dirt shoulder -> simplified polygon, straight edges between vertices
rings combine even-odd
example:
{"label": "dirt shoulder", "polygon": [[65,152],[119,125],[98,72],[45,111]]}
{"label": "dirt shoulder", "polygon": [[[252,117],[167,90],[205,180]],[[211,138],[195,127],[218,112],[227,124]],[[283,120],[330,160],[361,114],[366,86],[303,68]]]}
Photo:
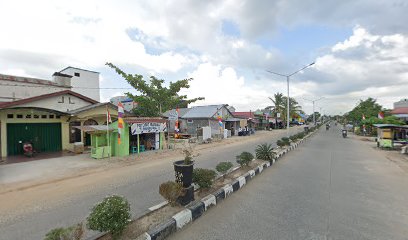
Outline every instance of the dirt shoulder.
{"label": "dirt shoulder", "polygon": [[375,151],[382,155],[391,162],[395,164],[400,168],[406,173],[408,174],[408,154],[401,154],[399,149],[395,150],[387,150],[378,148],[374,137],[369,137],[353,135],[353,138],[364,142],[368,145],[372,147],[374,151]]}

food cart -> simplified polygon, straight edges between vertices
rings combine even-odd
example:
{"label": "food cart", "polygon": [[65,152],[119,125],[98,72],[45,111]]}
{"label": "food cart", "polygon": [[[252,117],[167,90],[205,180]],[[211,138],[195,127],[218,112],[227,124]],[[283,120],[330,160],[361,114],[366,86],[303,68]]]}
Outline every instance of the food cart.
{"label": "food cart", "polygon": [[383,148],[394,148],[394,145],[397,144],[405,145],[408,144],[408,127],[407,125],[401,126],[402,125],[388,124],[374,124],[373,126],[377,127],[377,146]]}

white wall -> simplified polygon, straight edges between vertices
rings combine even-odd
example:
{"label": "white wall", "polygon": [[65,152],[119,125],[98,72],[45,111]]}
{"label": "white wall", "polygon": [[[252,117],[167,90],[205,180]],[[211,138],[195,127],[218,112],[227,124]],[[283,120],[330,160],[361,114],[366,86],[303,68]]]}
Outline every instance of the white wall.
{"label": "white wall", "polygon": [[[99,102],[100,102],[100,91],[99,86],[100,88],[99,79],[99,73],[70,67],[60,72],[66,74],[73,76],[71,79],[71,84],[73,88],[71,90],[80,94],[86,96]],[[79,73],[80,76],[75,76],[75,73]]]}
{"label": "white wall", "polygon": [[57,96],[28,103],[24,104],[18,105],[18,107],[38,107],[42,108],[51,109],[63,112],[74,110],[83,107],[90,105],[92,104],[88,102],[76,97],[69,94],[64,94],[66,95]]}

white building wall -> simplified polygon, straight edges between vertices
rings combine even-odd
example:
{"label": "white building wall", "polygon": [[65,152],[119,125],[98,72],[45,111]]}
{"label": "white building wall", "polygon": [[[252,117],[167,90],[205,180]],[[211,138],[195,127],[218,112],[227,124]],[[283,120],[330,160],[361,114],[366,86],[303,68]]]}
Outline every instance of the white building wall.
{"label": "white building wall", "polygon": [[[17,77],[5,75],[0,75],[0,102],[8,102],[37,96],[66,90],[70,90],[70,87],[66,86],[65,87],[61,86],[57,86],[45,84],[39,84],[33,82],[47,82],[54,83],[50,81],[41,80],[30,78]],[[5,80],[6,77],[9,78],[11,77],[16,78],[23,80],[25,79],[26,81]]]}
{"label": "white building wall", "polygon": [[[82,95],[86,96],[99,102],[100,102],[100,91],[99,86],[100,88],[99,79],[99,74],[100,73],[91,71],[79,69],[77,68],[69,67],[59,72],[73,76],[71,79],[72,91],[76,92]],[[75,76],[78,75],[79,73],[79,76]]]}
{"label": "white building wall", "polygon": [[394,109],[398,108],[407,107],[408,107],[408,99],[403,99],[399,101],[394,103]]}
{"label": "white building wall", "polygon": [[52,97],[45,99],[40,100],[33,102],[28,103],[19,105],[19,107],[37,107],[42,108],[51,109],[63,112],[74,110],[83,107],[90,105],[92,104],[88,102],[76,97],[69,94],[64,94],[64,95]]}

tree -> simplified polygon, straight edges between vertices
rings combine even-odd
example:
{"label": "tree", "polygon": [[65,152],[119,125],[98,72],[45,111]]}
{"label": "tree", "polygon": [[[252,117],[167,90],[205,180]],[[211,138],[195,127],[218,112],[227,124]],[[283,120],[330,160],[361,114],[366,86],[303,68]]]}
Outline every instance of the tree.
{"label": "tree", "polygon": [[284,112],[283,111],[285,103],[283,98],[283,94],[281,93],[276,93],[275,95],[274,93],[274,98],[269,97],[269,98],[273,103],[274,105],[269,107],[269,108],[273,108],[273,111],[275,117],[277,113],[281,113],[283,115]]}
{"label": "tree", "polygon": [[183,88],[190,88],[189,82],[193,80],[192,78],[180,80],[174,82],[170,82],[169,87],[163,87],[164,80],[151,76],[149,81],[144,80],[142,75],[136,74],[127,74],[119,68],[111,63],[106,63],[106,65],[113,69],[129,83],[134,88],[141,94],[135,96],[131,93],[126,93],[127,96],[137,102],[138,107],[134,109],[134,113],[136,116],[151,117],[158,117],[164,112],[175,108],[182,105],[185,106],[189,104],[205,98],[201,97],[191,99],[187,99],[187,95],[179,95],[179,91]]}
{"label": "tree", "polygon": [[379,112],[382,110],[382,106],[375,102],[377,100],[370,97],[368,99],[364,100],[365,101],[361,100],[360,101],[356,107],[351,111],[344,115],[348,119],[346,120],[353,123],[356,125],[361,125],[361,124],[363,120],[363,114],[367,120],[368,118],[373,117],[377,117]]}
{"label": "tree", "polygon": [[[299,104],[294,98],[290,97],[289,100],[289,114],[292,119],[293,116],[297,116],[298,113],[300,113],[304,114],[303,110],[302,112],[302,108]],[[283,108],[284,113],[283,116],[285,123],[287,120],[286,121],[287,111],[287,97],[283,97],[283,100],[285,104]]]}

